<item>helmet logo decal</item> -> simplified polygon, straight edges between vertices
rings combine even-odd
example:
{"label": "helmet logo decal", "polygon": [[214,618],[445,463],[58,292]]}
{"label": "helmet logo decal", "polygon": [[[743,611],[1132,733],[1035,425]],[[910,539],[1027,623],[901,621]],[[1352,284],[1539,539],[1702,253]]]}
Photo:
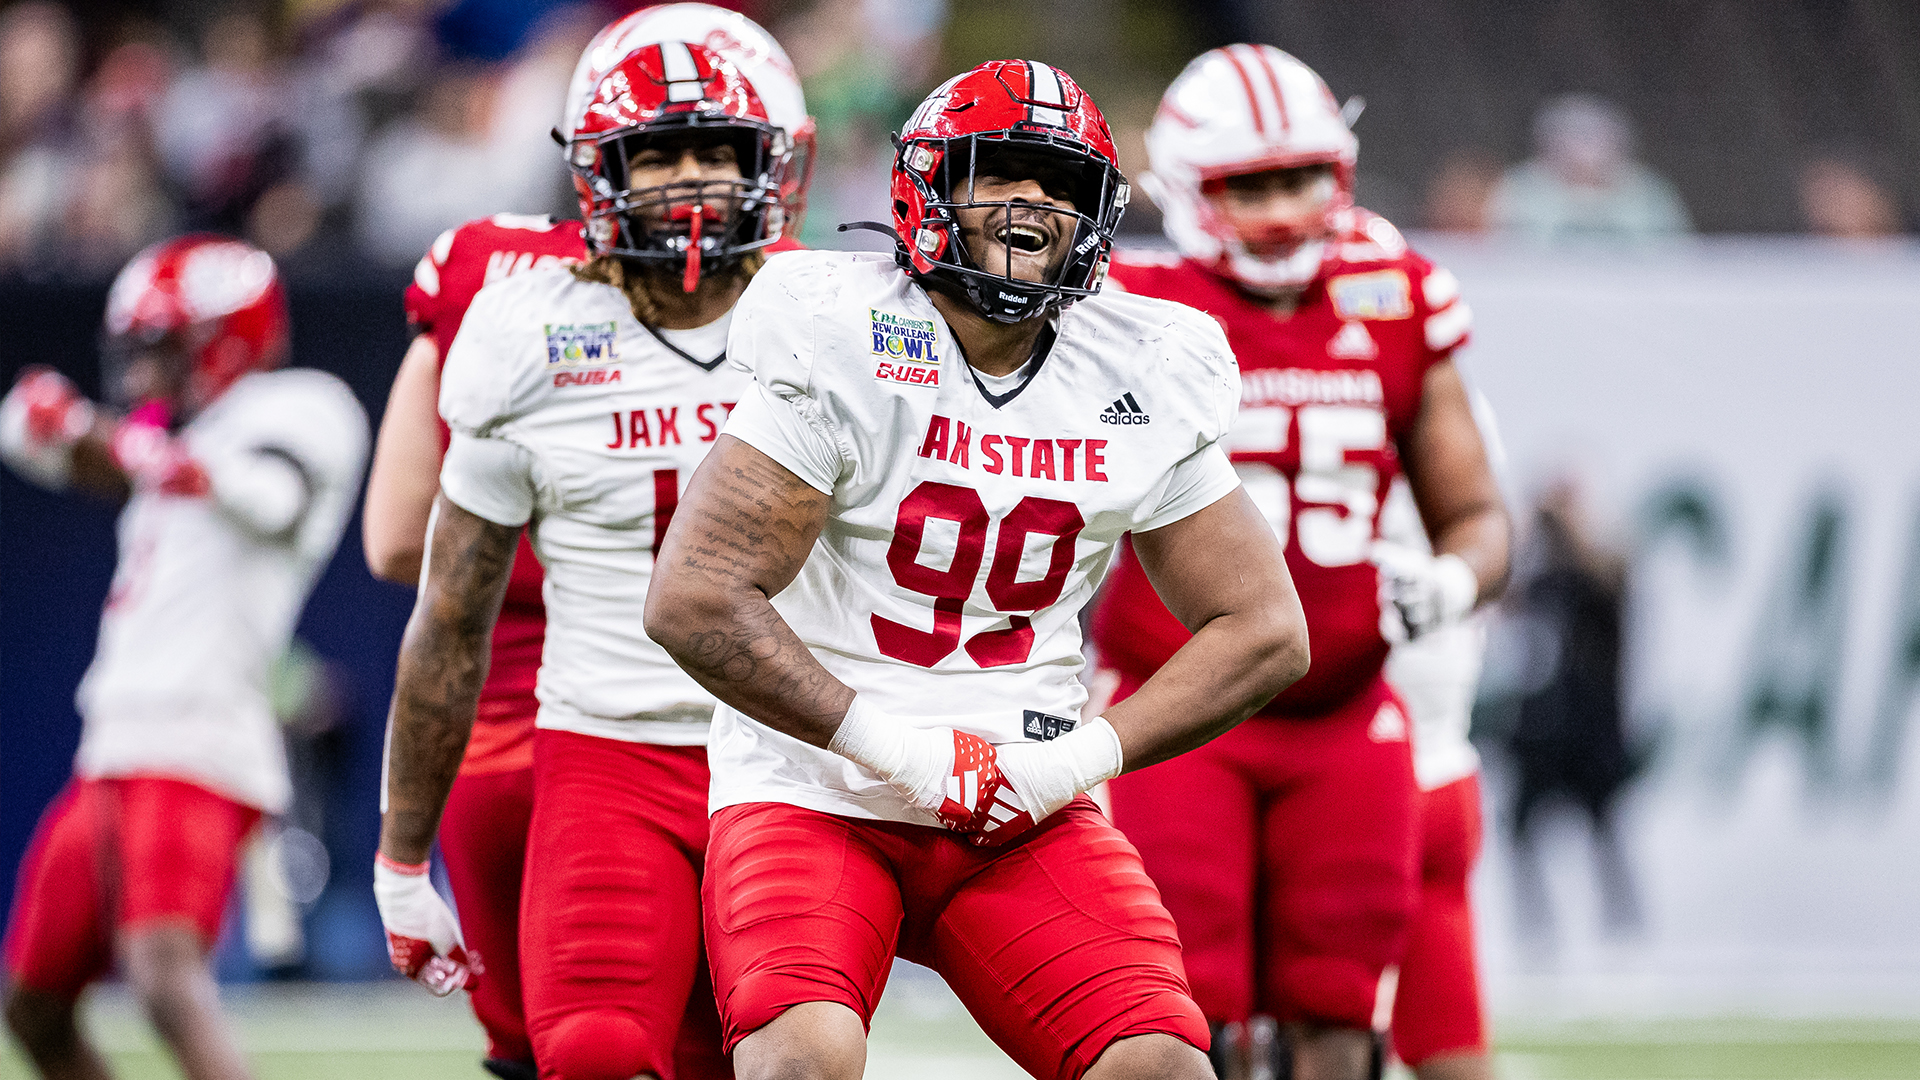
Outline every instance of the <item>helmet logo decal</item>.
{"label": "helmet logo decal", "polygon": [[1031,122],[1056,127],[1067,127],[1066,113],[1060,108],[1045,108],[1043,104],[1066,105],[1058,73],[1049,65],[1037,62],[1029,62],[1031,92],[1028,117]]}
{"label": "helmet logo decal", "polygon": [[1265,53],[1249,46],[1243,46],[1257,62],[1265,77],[1266,84],[1271,93],[1282,137],[1288,132],[1290,125],[1285,98],[1281,90],[1276,72]]}
{"label": "helmet logo decal", "polygon": [[700,101],[705,95],[705,80],[691,51],[684,42],[663,42],[660,46],[664,79],[668,87],[667,100],[671,102]]}

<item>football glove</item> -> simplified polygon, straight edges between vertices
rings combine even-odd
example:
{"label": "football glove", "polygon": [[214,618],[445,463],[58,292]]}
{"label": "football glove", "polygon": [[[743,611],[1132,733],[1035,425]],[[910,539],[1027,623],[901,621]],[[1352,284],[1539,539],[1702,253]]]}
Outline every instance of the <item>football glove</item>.
{"label": "football glove", "polygon": [[72,446],[91,430],[96,416],[95,408],[64,375],[50,368],[36,365],[23,370],[12,389],[0,403],[0,457],[25,478],[51,490],[64,490],[70,478]]}
{"label": "football glove", "polygon": [[1391,644],[1404,644],[1432,631],[1457,622],[1471,612],[1478,597],[1479,583],[1471,567],[1459,555],[1449,554],[1434,556],[1415,548],[1386,541],[1375,541],[1370,552],[1371,561],[1379,568],[1380,633]]}
{"label": "football glove", "polygon": [[137,407],[115,428],[108,441],[109,454],[126,474],[131,485],[137,490],[156,490],[169,495],[196,497],[207,495],[211,488],[206,472],[190,455],[182,442],[169,434],[170,413],[164,402],[149,401]]}
{"label": "football glove", "polygon": [[374,889],[377,906],[385,931],[389,956],[394,969],[440,996],[476,986],[482,969],[477,955],[467,954],[456,917],[428,879],[429,864],[403,865],[380,854],[376,855]]}
{"label": "football glove", "polygon": [[994,747],[982,738],[950,728],[919,728],[903,718],[870,707],[856,696],[827,748],[876,773],[903,794],[910,803],[933,814],[945,828],[963,832],[976,831],[1001,780]]}
{"label": "football glove", "polygon": [[1117,733],[1102,716],[1052,740],[1011,743],[996,747],[1002,780],[986,810],[983,821],[972,833],[972,842],[982,846],[998,846],[1012,841],[1095,786],[1120,774],[1124,757]]}

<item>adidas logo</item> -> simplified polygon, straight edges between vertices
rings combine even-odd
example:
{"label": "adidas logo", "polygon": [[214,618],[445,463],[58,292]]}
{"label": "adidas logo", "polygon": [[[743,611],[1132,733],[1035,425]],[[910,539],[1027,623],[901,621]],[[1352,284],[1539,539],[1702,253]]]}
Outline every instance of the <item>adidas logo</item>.
{"label": "adidas logo", "polygon": [[1145,425],[1150,423],[1150,417],[1141,407],[1130,391],[1100,412],[1099,418],[1102,423],[1118,425]]}
{"label": "adidas logo", "polygon": [[1345,323],[1342,329],[1329,341],[1328,352],[1333,357],[1350,360],[1372,360],[1378,358],[1379,350],[1377,344],[1361,322],[1351,321]]}

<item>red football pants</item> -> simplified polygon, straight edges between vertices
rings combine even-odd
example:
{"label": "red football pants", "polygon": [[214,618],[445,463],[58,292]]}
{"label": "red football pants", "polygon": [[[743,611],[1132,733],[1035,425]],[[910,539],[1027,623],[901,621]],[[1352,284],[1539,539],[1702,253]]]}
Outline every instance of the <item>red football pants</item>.
{"label": "red football pants", "polygon": [[533,802],[533,769],[526,768],[456,777],[440,825],[439,840],[466,947],[478,957],[484,972],[469,1001],[488,1038],[488,1057],[523,1062],[534,1061],[524,1015],[519,947],[521,892]]}
{"label": "red football pants", "polygon": [[1392,1017],[1392,1035],[1396,1055],[1413,1067],[1438,1054],[1486,1050],[1487,1045],[1469,899],[1469,878],[1481,847],[1482,827],[1478,775],[1472,775],[1422,795],[1422,885],[1420,905],[1411,926]]}
{"label": "red football pants", "polygon": [[[1340,710],[1309,720],[1255,717],[1200,748],[1110,783],[1115,822],[1138,848],[1178,925],[1195,998],[1212,1022],[1243,1020],[1250,1014],[1363,1029],[1372,1027],[1381,976],[1388,965],[1399,962],[1418,895],[1419,855],[1414,781],[1404,710],[1383,678]],[[1142,680],[1123,680],[1116,701],[1136,690]]]}
{"label": "red football pants", "polygon": [[6,967],[15,983],[43,993],[71,998],[113,966],[113,938],[157,923],[178,921],[193,924],[209,950],[218,936],[241,845],[259,821],[261,812],[183,780],[143,777],[71,780],[44,812],[21,866],[5,944]]}
{"label": "red football pants", "polygon": [[707,840],[708,767],[704,748],[636,744],[543,728],[534,740],[534,809],[529,833],[522,912],[521,960],[528,1028],[541,1077],[571,1080],[625,1080],[645,1072],[667,1080],[731,1077],[702,957],[700,887]]}
{"label": "red football pants", "polygon": [[1174,926],[1131,845],[1084,796],[1007,849],[980,849],[942,828],[846,818],[779,803],[738,804],[715,813],[706,899],[709,950],[729,1049],[794,1005],[818,1001],[842,1003],[869,1023],[896,955],[937,970],[988,1035],[1031,1075],[1052,1080],[1077,1080],[1112,1042],[1134,1035],[1164,1032],[1205,1050],[1209,1031],[1184,982]]}

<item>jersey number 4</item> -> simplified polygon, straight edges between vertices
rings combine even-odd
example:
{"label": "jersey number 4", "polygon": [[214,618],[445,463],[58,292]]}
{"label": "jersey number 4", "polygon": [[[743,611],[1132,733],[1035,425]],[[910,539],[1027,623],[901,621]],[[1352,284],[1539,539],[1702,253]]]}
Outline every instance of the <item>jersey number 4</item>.
{"label": "jersey number 4", "polygon": [[[1298,408],[1299,469],[1291,485],[1282,470],[1263,462],[1236,461],[1235,468],[1248,495],[1265,516],[1284,545],[1292,528],[1303,556],[1317,565],[1336,568],[1365,561],[1374,535],[1378,473],[1372,465],[1347,460],[1348,452],[1382,451],[1387,445],[1386,415],[1379,409],[1365,406],[1317,405]],[[1242,407],[1229,441],[1234,452],[1277,453],[1286,450],[1295,409],[1275,407]],[[1292,512],[1295,494],[1305,504],[1296,516]]]}
{"label": "jersey number 4", "polygon": [[[934,599],[934,625],[930,632],[875,615],[870,617],[878,646],[884,655],[929,668],[961,648],[963,608],[971,595],[988,546],[988,536],[994,523],[976,490],[926,480],[902,501],[887,559],[897,585]],[[1029,615],[1058,601],[1074,561],[1075,541],[1085,524],[1079,509],[1069,502],[1028,496],[999,521],[985,589],[996,611],[1007,614],[1008,628],[977,633],[965,641],[965,651],[982,668],[1024,663],[1031,651],[1035,637]],[[947,520],[959,526],[952,561],[944,570],[918,562],[929,519]],[[1030,582],[1017,580],[1029,536],[1052,537],[1046,575]]]}

